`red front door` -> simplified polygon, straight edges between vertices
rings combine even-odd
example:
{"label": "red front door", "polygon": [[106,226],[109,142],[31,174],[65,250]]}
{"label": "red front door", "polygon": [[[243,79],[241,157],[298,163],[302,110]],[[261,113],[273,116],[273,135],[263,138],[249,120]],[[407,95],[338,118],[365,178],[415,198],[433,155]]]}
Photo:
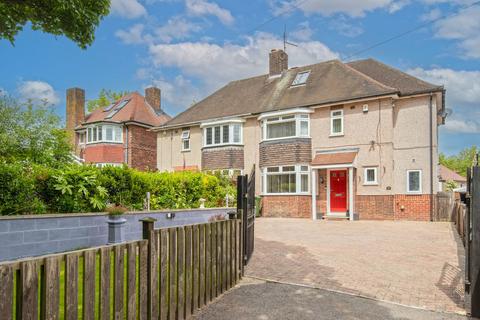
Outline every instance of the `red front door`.
{"label": "red front door", "polygon": [[347,170],[336,170],[334,171],[330,171],[330,212],[347,212]]}

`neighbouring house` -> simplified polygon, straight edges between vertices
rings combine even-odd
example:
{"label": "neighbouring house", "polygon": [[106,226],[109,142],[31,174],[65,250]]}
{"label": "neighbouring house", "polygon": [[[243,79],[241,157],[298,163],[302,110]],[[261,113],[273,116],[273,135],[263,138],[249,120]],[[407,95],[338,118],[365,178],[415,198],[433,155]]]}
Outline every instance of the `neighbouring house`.
{"label": "neighbouring house", "polygon": [[160,171],[189,170],[240,172],[247,174],[255,167],[257,192],[263,199],[263,216],[319,218],[338,218],[431,220],[438,185],[437,174],[438,158],[437,127],[445,122],[444,101],[445,91],[443,86],[433,85],[372,59],[362,60],[346,63],[336,60],[298,67],[288,68],[288,55],[282,50],[272,50],[269,54],[269,73],[246,79],[233,81],[154,130],[158,132],[157,166]]}
{"label": "neighbouring house", "polygon": [[124,164],[140,170],[156,169],[157,149],[157,134],[149,129],[162,125],[171,118],[161,109],[161,93],[159,88],[152,87],[145,89],[145,97],[136,92],[131,93],[123,97],[109,106],[97,109],[85,116],[85,93],[83,89],[77,88],[71,88],[67,90],[66,103],[66,129],[71,132],[75,154],[82,162],[94,164],[98,166],[111,165],[117,166]]}
{"label": "neighbouring house", "polygon": [[451,181],[455,183],[457,185],[456,188],[465,188],[467,183],[467,178],[462,176],[456,172],[448,168],[443,165],[439,165],[439,191],[447,191],[446,184],[447,182]]}

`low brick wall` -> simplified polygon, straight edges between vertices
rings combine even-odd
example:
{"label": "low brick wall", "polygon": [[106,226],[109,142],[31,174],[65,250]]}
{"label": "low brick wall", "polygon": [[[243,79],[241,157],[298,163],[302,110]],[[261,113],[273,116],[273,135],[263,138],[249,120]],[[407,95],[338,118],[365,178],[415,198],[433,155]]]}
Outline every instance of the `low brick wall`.
{"label": "low brick wall", "polygon": [[262,203],[262,213],[264,217],[279,217],[302,218],[311,218],[311,195],[270,195],[268,196],[263,196]]}
{"label": "low brick wall", "polygon": [[[60,214],[54,215],[19,216],[11,217],[0,217],[0,261],[9,260],[66,251],[102,245],[106,244],[108,236],[107,215],[103,214]],[[136,240],[142,238],[142,229],[140,219],[147,217],[157,218],[156,228],[176,226],[206,222],[214,215],[224,215],[230,211],[235,211],[235,208],[211,208],[205,209],[158,211],[128,213],[123,216],[127,221],[125,225],[125,240]],[[170,212],[176,213],[172,220],[166,218],[166,214]]]}
{"label": "low brick wall", "polygon": [[[355,210],[359,215],[359,219],[368,220],[400,220],[423,221],[430,221],[430,195],[426,194],[419,195],[407,194],[399,194],[395,195],[357,195],[355,198]],[[435,196],[433,201],[435,204]]]}

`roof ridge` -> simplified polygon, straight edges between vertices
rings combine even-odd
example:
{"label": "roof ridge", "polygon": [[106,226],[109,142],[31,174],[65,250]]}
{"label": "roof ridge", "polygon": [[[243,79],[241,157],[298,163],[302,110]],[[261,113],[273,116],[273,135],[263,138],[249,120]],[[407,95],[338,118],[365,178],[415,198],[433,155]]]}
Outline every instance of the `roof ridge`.
{"label": "roof ridge", "polygon": [[394,91],[399,92],[399,89],[388,86],[374,79],[360,71],[352,67],[346,63],[339,61],[341,65],[350,70],[356,73],[370,81],[371,81],[383,87]]}

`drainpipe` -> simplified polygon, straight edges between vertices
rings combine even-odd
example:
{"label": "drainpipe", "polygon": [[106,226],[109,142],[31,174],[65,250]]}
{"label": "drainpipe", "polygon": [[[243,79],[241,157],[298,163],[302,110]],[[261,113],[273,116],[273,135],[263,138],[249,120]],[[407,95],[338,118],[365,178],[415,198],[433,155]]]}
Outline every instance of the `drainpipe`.
{"label": "drainpipe", "polygon": [[430,94],[429,101],[430,129],[430,221],[433,221],[434,214],[434,210],[433,187],[434,180],[433,175],[433,142],[433,103],[432,105],[433,97],[433,93],[431,92]]}
{"label": "drainpipe", "polygon": [[129,148],[128,141],[128,125],[125,125],[125,152],[124,159],[125,157],[125,162],[128,166],[128,146]]}

